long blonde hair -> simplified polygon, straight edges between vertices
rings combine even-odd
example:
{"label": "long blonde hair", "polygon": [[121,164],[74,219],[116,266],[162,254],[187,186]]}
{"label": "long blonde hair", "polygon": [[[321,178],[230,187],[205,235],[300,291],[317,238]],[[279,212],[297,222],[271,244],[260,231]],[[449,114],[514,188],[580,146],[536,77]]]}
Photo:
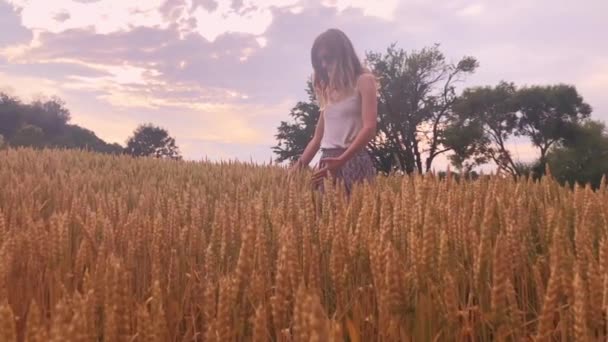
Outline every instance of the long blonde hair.
{"label": "long blonde hair", "polygon": [[[333,28],[321,33],[314,41],[311,51],[311,60],[313,68],[313,84],[316,97],[322,110],[329,101],[331,93],[336,93],[346,95],[355,89],[358,77],[367,70],[362,64],[356,53],[352,43],[345,33],[338,29]],[[321,48],[325,48],[335,61],[336,65],[331,76],[323,69],[317,53]]]}

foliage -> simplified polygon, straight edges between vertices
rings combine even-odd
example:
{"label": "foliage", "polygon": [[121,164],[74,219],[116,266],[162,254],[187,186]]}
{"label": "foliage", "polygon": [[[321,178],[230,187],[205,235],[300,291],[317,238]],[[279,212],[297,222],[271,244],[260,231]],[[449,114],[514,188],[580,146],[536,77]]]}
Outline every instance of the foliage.
{"label": "foliage", "polygon": [[604,123],[597,121],[590,120],[579,126],[575,127],[572,137],[566,140],[548,152],[547,158],[550,169],[555,178],[564,183],[577,184],[590,184],[594,188],[598,188],[600,184],[602,177],[608,176],[608,134]]}
{"label": "foliage", "polygon": [[64,101],[56,97],[48,99],[38,99],[30,103],[24,103],[15,97],[0,93],[0,133],[4,138],[4,143],[8,146],[21,147],[25,146],[41,148],[70,148],[85,149],[99,152],[116,154],[122,153],[123,147],[117,144],[109,144],[99,138],[90,130],[69,123],[71,115]]}
{"label": "foliage", "polygon": [[289,115],[292,119],[291,123],[282,120],[275,136],[278,142],[272,149],[277,156],[276,161],[280,163],[284,161],[296,161],[304,151],[309,141],[313,138],[316,125],[320,115],[320,110],[315,97],[312,83],[309,79],[306,90],[308,97],[308,102],[299,101],[291,111]]}
{"label": "foliage", "polygon": [[147,123],[149,124],[143,124],[137,127],[132,136],[128,139],[125,153],[129,154],[136,157],[153,157],[158,158],[181,159],[179,148],[176,146],[175,139],[171,137],[166,129]]}
{"label": "foliage", "polygon": [[450,150],[444,144],[445,140],[444,129],[451,115],[451,108],[456,98],[455,85],[474,72],[479,65],[474,57],[464,57],[455,64],[449,63],[437,44],[417,51],[408,52],[391,44],[384,54],[371,52],[367,53],[367,62],[379,80],[378,129],[378,137],[369,145],[378,169],[387,173],[396,169],[410,173],[416,171],[420,173],[431,171],[434,160],[437,156]]}

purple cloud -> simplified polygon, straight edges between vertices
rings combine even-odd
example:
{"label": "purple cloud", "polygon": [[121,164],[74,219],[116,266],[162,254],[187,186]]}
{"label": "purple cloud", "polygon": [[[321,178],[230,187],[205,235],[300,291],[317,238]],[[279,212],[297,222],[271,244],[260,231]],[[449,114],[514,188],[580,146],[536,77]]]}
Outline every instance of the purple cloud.
{"label": "purple cloud", "polygon": [[33,36],[31,31],[22,26],[20,20],[19,13],[14,10],[13,7],[6,3],[0,1],[0,32],[3,32],[0,36],[0,47],[30,41]]}

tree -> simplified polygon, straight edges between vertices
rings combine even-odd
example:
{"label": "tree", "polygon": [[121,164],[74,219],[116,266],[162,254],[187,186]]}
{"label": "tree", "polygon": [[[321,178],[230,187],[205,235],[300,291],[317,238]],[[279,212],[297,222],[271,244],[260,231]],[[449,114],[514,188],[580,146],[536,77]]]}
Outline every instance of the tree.
{"label": "tree", "polygon": [[52,97],[47,100],[39,99],[29,104],[22,114],[25,122],[41,128],[46,135],[50,137],[59,135],[69,122],[71,117],[70,111],[66,107],[65,101],[57,97]]}
{"label": "tree", "polygon": [[4,136],[6,140],[10,140],[20,127],[23,122],[22,112],[24,111],[24,106],[18,99],[3,93],[0,93],[0,133]]}
{"label": "tree", "polygon": [[559,181],[563,183],[568,182],[571,184],[577,183],[584,184],[590,183],[596,189],[600,184],[602,176],[608,176],[608,134],[605,124],[599,121],[589,120],[580,125],[574,126],[572,135],[568,138],[563,140],[550,149],[546,156],[547,162],[552,175]]}
{"label": "tree", "polygon": [[[463,161],[473,159],[473,164],[480,164],[492,159],[499,169],[515,176],[528,175],[540,176],[545,169],[546,155],[551,146],[569,137],[579,122],[589,117],[592,108],[585,103],[574,87],[565,85],[537,86],[518,88],[514,84],[502,81],[496,86],[477,87],[465,89],[453,107],[455,115],[446,130],[450,139],[445,143],[456,153],[450,158],[457,168]],[[527,136],[540,151],[540,159],[532,165],[527,165],[514,160],[506,146],[507,140],[515,136]],[[484,132],[482,136],[478,134],[480,126]]]}
{"label": "tree", "polygon": [[0,92],[0,133],[4,138],[4,145],[22,146],[74,148],[85,149],[98,152],[118,154],[123,153],[123,148],[118,144],[108,144],[89,130],[76,125],[69,124],[71,115],[64,101],[54,96],[46,100],[41,98],[31,103],[23,103],[19,99]]}
{"label": "tree", "polygon": [[[408,53],[402,49],[397,49],[393,43],[384,54],[368,52],[367,60],[379,80],[378,137],[370,144],[370,148],[375,156],[377,168],[386,172],[397,169],[410,173],[415,170],[421,173],[430,171],[434,160],[437,156],[450,150],[445,144],[444,130],[451,116],[451,108],[456,99],[455,84],[461,81],[478,67],[478,61],[472,57],[464,57],[455,64],[448,63],[444,55],[439,49],[439,45]],[[423,164],[423,155],[427,156]]]}
{"label": "tree", "polygon": [[293,119],[292,123],[281,121],[278,132],[275,136],[278,141],[277,145],[272,148],[274,153],[278,155],[276,162],[290,161],[293,162],[303,153],[309,141],[313,138],[316,125],[320,115],[320,111],[319,107],[316,103],[316,99],[311,80],[308,80],[306,91],[308,95],[308,102],[299,101],[291,110],[290,115]]}
{"label": "tree", "polygon": [[552,145],[568,138],[577,128],[578,123],[590,116],[591,108],[578,93],[574,86],[559,84],[557,85],[524,87],[517,92],[517,103],[520,115],[517,134],[529,137],[531,141],[540,151],[540,168],[544,169],[546,162],[546,155]]}
{"label": "tree", "polygon": [[502,81],[495,87],[490,86],[466,88],[453,107],[455,114],[446,130],[448,138],[445,143],[456,153],[450,158],[456,167],[463,165],[468,160],[474,160],[468,164],[468,168],[485,163],[489,160],[494,161],[500,171],[505,171],[513,175],[519,175],[519,169],[506,146],[507,140],[515,134],[518,122],[517,114],[518,108],[516,100],[516,88],[514,84]]}
{"label": "tree", "polygon": [[179,149],[176,145],[174,138],[170,137],[167,130],[149,123],[150,124],[142,124],[136,128],[133,135],[128,140],[125,152],[135,157],[145,156],[159,158],[181,159]]}
{"label": "tree", "polygon": [[119,154],[123,153],[123,147],[117,144],[109,144],[97,137],[95,133],[89,130],[76,125],[66,125],[62,131],[62,133],[50,139],[49,143],[51,146],[64,148],[77,149],[84,149],[98,152],[114,154]]}
{"label": "tree", "polygon": [[120,144],[116,143],[111,143],[113,144],[107,144],[104,148],[104,152],[112,154],[122,154],[126,151],[125,150]]}
{"label": "tree", "polygon": [[45,146],[45,135],[42,129],[34,125],[29,124],[25,124],[16,132],[11,141],[11,145],[19,147],[28,147],[41,148]]}
{"label": "tree", "polygon": [[470,174],[475,166],[487,163],[488,159],[488,154],[483,152],[489,143],[488,139],[484,134],[484,127],[480,120],[471,121],[465,120],[456,120],[444,130],[444,144],[449,147],[453,153],[447,157],[460,173],[465,175]]}

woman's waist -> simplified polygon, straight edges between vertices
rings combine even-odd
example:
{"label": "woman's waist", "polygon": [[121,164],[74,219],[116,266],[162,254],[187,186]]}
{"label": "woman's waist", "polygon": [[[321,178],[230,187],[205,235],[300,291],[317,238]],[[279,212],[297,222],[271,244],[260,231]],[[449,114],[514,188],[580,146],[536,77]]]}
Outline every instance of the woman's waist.
{"label": "woman's waist", "polygon": [[[345,152],[348,148],[348,146],[344,147],[321,147],[320,150],[323,155],[328,156],[337,156]],[[366,147],[355,152],[355,155],[364,155],[368,154]]]}
{"label": "woman's waist", "polygon": [[321,147],[320,150],[322,152],[341,152],[345,151],[348,147]]}

